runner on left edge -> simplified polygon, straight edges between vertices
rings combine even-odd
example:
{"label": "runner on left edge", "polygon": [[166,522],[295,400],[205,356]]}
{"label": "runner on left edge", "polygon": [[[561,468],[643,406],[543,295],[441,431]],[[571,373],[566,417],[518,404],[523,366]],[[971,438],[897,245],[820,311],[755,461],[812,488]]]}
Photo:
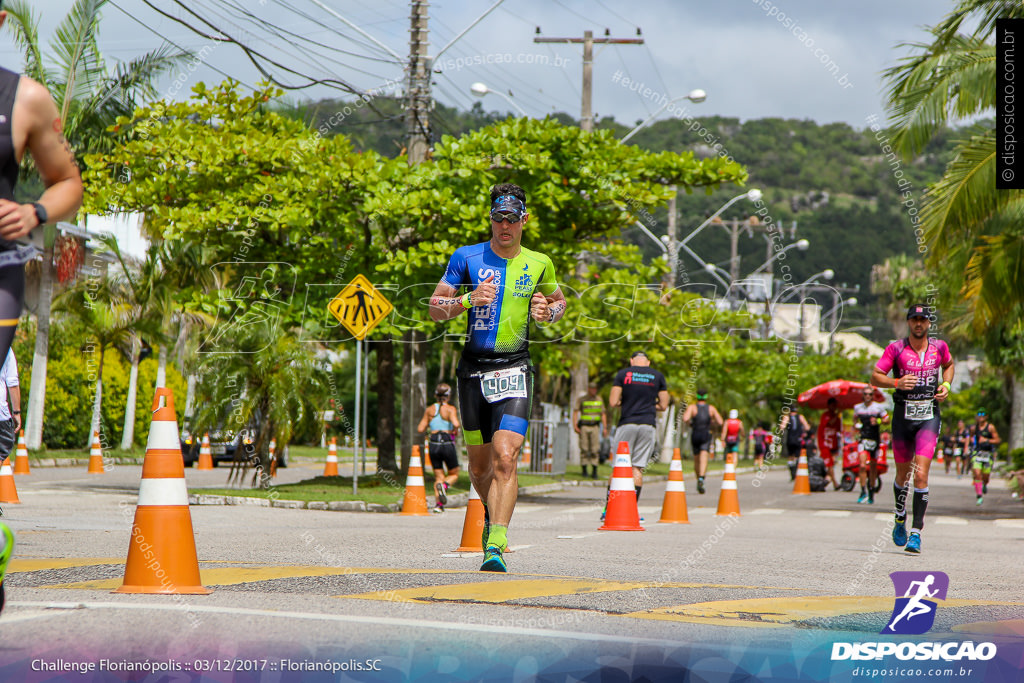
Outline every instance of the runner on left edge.
{"label": "runner on left edge", "polygon": [[525,191],[514,184],[498,184],[490,190],[491,240],[456,249],[430,301],[430,316],[435,321],[449,320],[468,310],[467,338],[456,374],[463,431],[469,458],[470,478],[484,505],[485,519],[482,543],[485,552],[481,571],[508,571],[502,555],[507,547],[507,531],[518,493],[516,463],[526,433],[531,409],[534,370],[528,353],[529,318],[543,324],[558,321],[566,311],[566,300],[557,283],[550,257],[521,246],[522,231],[528,219]]}

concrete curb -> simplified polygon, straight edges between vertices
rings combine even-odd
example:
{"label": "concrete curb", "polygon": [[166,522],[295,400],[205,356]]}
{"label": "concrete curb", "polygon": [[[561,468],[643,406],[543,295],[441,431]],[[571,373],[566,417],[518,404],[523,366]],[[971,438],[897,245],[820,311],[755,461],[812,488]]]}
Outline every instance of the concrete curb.
{"label": "concrete curb", "polygon": [[[384,504],[370,503],[361,500],[351,501],[307,501],[285,500],[267,497],[254,497],[196,494],[189,493],[189,505],[245,505],[289,509],[305,509],[326,511],[371,512],[389,513],[401,511],[401,503]],[[534,495],[553,493],[580,486],[591,487],[603,487],[607,482],[603,479],[597,480],[571,480],[519,487],[519,495]],[[450,495],[446,508],[463,508],[468,505],[469,493]],[[668,480],[667,475],[653,475],[645,478],[646,482],[659,482]],[[737,468],[737,474],[748,474],[757,471],[754,467]],[[766,469],[773,470],[786,470],[788,465],[774,465]]]}

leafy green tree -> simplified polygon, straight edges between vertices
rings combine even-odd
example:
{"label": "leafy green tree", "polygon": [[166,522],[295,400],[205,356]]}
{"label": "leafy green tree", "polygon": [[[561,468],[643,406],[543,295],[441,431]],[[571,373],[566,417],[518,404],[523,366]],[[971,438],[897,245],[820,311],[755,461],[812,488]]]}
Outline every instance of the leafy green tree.
{"label": "leafy green tree", "polygon": [[[26,0],[11,0],[5,8],[15,40],[24,53],[24,73],[47,87],[57,104],[65,137],[76,150],[79,160],[83,153],[110,148],[114,142],[105,130],[119,116],[133,111],[139,100],[155,97],[154,84],[158,78],[188,56],[164,46],[125,63],[110,67],[99,49],[97,41],[101,12],[107,0],[77,0],[58,26],[53,39],[45,49],[40,43],[38,17]],[[55,228],[51,226],[45,234],[43,259],[39,285],[38,326],[33,361],[33,374],[40,379],[38,390],[32,393],[26,416],[26,428],[29,448],[38,449],[42,443],[51,307],[53,292],[53,267]],[[34,180],[25,165],[22,175]],[[43,55],[53,56],[49,64]]]}
{"label": "leafy green tree", "polygon": [[[1024,191],[996,189],[996,138],[994,128],[980,123],[957,147],[942,179],[929,188],[921,222],[930,247],[928,260],[943,283],[946,300],[963,302],[965,311],[958,321],[962,334],[981,336],[993,362],[1011,360],[1007,367],[1014,370],[1014,406],[1009,440],[1011,448],[1024,445],[1024,384],[1019,361],[1024,359],[1024,349],[1018,346],[1024,335]],[[951,117],[968,118],[994,113],[996,93],[996,67],[994,37],[997,17],[1024,18],[1024,6],[1008,0],[960,0],[940,24],[932,28],[932,42],[913,44],[916,52],[886,72],[893,145],[907,156],[920,150]],[[972,24],[976,28],[968,33],[961,31]]]}

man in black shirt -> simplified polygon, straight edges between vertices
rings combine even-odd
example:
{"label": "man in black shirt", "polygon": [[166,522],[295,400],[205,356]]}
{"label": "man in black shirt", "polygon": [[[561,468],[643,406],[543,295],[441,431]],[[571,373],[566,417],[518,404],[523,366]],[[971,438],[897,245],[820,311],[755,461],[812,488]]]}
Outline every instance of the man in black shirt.
{"label": "man in black shirt", "polygon": [[668,409],[669,399],[666,381],[662,373],[649,367],[651,362],[644,351],[635,351],[631,357],[631,366],[617,372],[609,397],[609,407],[620,406],[620,416],[613,440],[613,449],[622,440],[629,444],[636,495],[638,501],[642,485],[642,474],[656,446],[656,412]]}

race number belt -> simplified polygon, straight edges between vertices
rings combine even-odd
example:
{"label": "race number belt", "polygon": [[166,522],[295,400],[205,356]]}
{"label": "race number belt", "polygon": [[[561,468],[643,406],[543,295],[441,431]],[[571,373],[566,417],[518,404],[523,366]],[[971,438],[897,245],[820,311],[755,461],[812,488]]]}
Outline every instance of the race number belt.
{"label": "race number belt", "polygon": [[959,457],[962,455],[962,449],[960,448],[954,448],[953,450],[954,456]]}
{"label": "race number belt", "polygon": [[909,420],[923,421],[932,419],[934,415],[934,404],[932,400],[919,400],[915,401],[906,401],[905,406],[905,418]]}
{"label": "race number belt", "polygon": [[506,368],[480,373],[479,375],[483,397],[488,403],[494,403],[513,398],[527,398],[526,366]]}
{"label": "race number belt", "polygon": [[987,462],[991,460],[992,456],[992,451],[976,451],[973,455],[973,459],[980,462]]}
{"label": "race number belt", "polygon": [[865,451],[872,452],[877,449],[878,445],[877,441],[868,439],[862,439],[860,442],[860,450]]}

